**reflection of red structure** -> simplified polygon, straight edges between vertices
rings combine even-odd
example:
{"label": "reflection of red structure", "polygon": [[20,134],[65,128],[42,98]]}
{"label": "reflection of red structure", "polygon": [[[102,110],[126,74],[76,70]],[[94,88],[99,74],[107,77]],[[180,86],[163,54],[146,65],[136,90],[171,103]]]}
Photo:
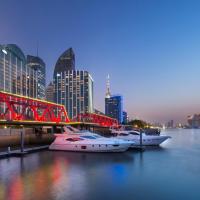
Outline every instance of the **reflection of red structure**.
{"label": "reflection of red structure", "polygon": [[107,127],[113,126],[117,126],[118,125],[118,121],[117,120],[104,115],[101,115],[93,113],[86,113],[82,114],[79,114],[77,118],[73,120],[80,122],[86,122],[99,124],[99,125]]}
{"label": "reflection of red structure", "polygon": [[0,92],[0,118],[1,120],[14,121],[14,120],[21,121],[25,121],[46,122],[57,122],[55,123],[64,122],[68,122],[70,121],[64,106],[62,105],[57,104],[45,101],[27,97],[22,96],[8,93],[4,92]]}

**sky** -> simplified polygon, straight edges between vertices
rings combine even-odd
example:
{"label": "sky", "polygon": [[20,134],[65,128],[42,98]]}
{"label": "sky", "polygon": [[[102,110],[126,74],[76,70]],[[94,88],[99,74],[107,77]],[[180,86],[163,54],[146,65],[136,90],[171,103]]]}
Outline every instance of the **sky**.
{"label": "sky", "polygon": [[200,1],[190,0],[70,0],[0,0],[0,44],[16,43],[22,50],[26,54],[36,55],[37,49],[37,43],[39,48],[39,56],[46,62],[47,78],[47,83],[51,82],[55,64],[59,56],[68,48],[72,47],[75,53],[76,59],[76,69],[84,70],[88,70],[94,79],[94,98],[95,108],[104,111],[104,100],[106,89],[106,75],[110,74],[111,94],[122,94],[124,98],[124,108],[128,113],[129,117],[143,119],[150,122],[159,122],[164,123],[172,119],[176,122],[186,122],[188,115],[195,113],[200,113],[200,18]]}

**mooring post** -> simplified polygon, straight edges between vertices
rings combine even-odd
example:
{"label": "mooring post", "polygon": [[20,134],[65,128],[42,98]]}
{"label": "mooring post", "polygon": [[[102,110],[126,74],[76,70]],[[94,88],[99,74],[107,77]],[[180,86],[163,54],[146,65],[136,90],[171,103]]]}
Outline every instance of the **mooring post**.
{"label": "mooring post", "polygon": [[142,133],[140,131],[140,147],[142,150]]}
{"label": "mooring post", "polygon": [[9,146],[7,150],[7,152],[9,155],[11,150],[10,146]]}
{"label": "mooring post", "polygon": [[20,136],[21,144],[21,152],[24,152],[24,135],[25,129],[23,128],[21,132],[21,138]]}

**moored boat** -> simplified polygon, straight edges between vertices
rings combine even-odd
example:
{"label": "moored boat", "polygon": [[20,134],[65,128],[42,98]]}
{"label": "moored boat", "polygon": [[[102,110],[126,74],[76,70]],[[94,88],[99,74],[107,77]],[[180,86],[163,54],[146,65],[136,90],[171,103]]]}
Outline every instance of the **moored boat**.
{"label": "moored boat", "polygon": [[172,137],[168,136],[160,135],[148,135],[144,133],[140,133],[139,131],[131,130],[126,130],[118,129],[120,130],[115,129],[111,129],[111,132],[114,136],[114,138],[125,139],[123,140],[132,141],[135,143],[130,147],[136,147],[141,145],[142,143],[142,146],[157,146],[159,145],[168,139]]}
{"label": "moored boat", "polygon": [[132,141],[127,141],[117,138],[106,138],[97,134],[87,131],[79,131],[79,130],[69,126],[65,126],[67,127],[64,127],[64,133],[62,134],[55,134],[56,138],[52,144],[49,147],[50,150],[58,150],[69,151],[90,152],[123,152],[127,150],[133,143]]}

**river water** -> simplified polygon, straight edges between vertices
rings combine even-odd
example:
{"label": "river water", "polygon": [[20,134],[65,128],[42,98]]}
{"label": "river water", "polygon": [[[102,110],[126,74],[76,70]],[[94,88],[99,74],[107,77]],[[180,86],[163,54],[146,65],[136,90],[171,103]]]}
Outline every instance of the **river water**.
{"label": "river water", "polygon": [[176,129],[178,130],[163,131],[162,133],[173,137],[164,143],[158,148],[153,148],[147,149],[143,152],[139,152],[131,150],[124,153],[81,153],[44,151],[27,155],[23,158],[12,158],[0,160],[0,200],[59,200],[105,200],[109,199],[118,200],[141,200],[145,199],[152,200],[180,200],[200,200],[200,130],[192,130]]}

